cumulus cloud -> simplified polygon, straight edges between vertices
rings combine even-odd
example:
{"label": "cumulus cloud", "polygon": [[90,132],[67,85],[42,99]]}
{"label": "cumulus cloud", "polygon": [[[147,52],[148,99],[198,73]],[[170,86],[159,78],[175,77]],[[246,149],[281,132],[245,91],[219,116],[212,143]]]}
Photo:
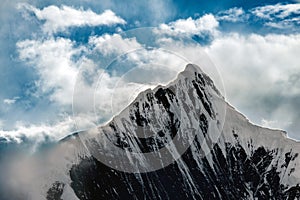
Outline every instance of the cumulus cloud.
{"label": "cumulus cloud", "polygon": [[298,122],[300,114],[298,110],[300,94],[297,75],[300,71],[298,59],[298,55],[300,55],[300,34],[288,35],[272,34],[264,36],[255,34],[251,34],[247,36],[235,33],[231,33],[215,39],[210,46],[205,47],[206,51],[219,68],[223,78],[225,86],[227,99],[243,113],[245,114],[255,123],[287,130],[290,136],[298,139],[300,134],[296,132],[295,125],[300,129]]}
{"label": "cumulus cloud", "polygon": [[99,37],[95,36],[90,37],[89,42],[89,44],[95,46],[93,47],[105,56],[109,54],[118,54],[120,55],[129,51],[143,47],[138,43],[135,38],[125,38],[124,40],[120,34],[112,34],[114,35],[104,34],[106,35],[98,36]]}
{"label": "cumulus cloud", "polygon": [[125,20],[118,16],[111,10],[105,10],[103,13],[99,14],[96,13],[91,10],[76,9],[68,6],[62,5],[64,6],[58,7],[53,5],[40,9],[37,8],[28,4],[18,4],[18,9],[24,9],[30,12],[34,13],[38,20],[45,21],[43,25],[43,31],[49,33],[53,33],[66,30],[68,27],[77,26],[99,26],[104,25],[108,26],[118,24],[126,24]]}
{"label": "cumulus cloud", "polygon": [[166,34],[186,34],[190,35],[195,34],[200,34],[204,32],[208,32],[213,34],[216,32],[216,28],[219,26],[219,22],[216,19],[214,15],[210,14],[204,14],[206,15],[200,17],[196,19],[194,19],[190,17],[186,19],[179,19],[173,22],[171,22],[167,24],[161,24],[159,27],[159,31]]}
{"label": "cumulus cloud", "polygon": [[75,81],[78,70],[78,64],[72,58],[82,52],[83,48],[73,48],[74,44],[71,40],[62,38],[51,38],[44,40],[27,40],[21,41],[17,43],[17,47],[19,51],[19,58],[27,63],[37,71],[39,78],[37,85],[41,93],[51,93],[51,100],[57,102],[61,104],[70,104],[72,101],[72,94]]}
{"label": "cumulus cloud", "polygon": [[[113,55],[114,57],[124,53],[132,49],[140,48],[142,46],[133,38],[122,38],[119,34],[107,35],[97,37],[95,36],[89,38],[89,43],[84,46],[76,46],[74,42],[69,39],[61,38],[55,38],[51,37],[47,39],[18,41],[17,45],[20,60],[24,61],[30,67],[32,67],[39,77],[35,82],[38,89],[36,96],[45,96],[49,97],[50,101],[62,107],[71,107],[75,98],[76,102],[75,108],[80,112],[77,116],[76,121],[77,125],[80,129],[89,128],[95,124],[99,120],[102,122],[109,119],[113,114],[108,106],[111,102],[111,95],[118,90],[112,87],[120,77],[117,75],[112,75],[105,71],[102,58]],[[103,112],[99,114],[100,119],[96,119],[88,116],[94,116],[93,98],[99,77],[103,79],[101,92],[108,95],[100,100],[102,108],[100,108]],[[124,99],[125,93],[120,90],[118,98],[115,97],[115,102],[119,102],[118,100]],[[3,103],[8,104],[12,104],[18,99],[5,99]],[[87,56],[91,56],[92,59],[88,59]],[[127,89],[126,95],[130,92]],[[90,122],[86,124],[85,120]],[[125,106],[124,103],[119,105]],[[97,59],[93,59],[95,55]],[[70,109],[66,111],[72,112]],[[117,108],[116,112],[120,111]],[[23,127],[16,127],[18,129]]]}

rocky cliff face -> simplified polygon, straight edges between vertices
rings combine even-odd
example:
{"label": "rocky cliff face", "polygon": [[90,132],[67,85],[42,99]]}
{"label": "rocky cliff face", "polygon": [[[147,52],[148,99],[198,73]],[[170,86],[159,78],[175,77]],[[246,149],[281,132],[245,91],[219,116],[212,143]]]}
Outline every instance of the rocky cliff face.
{"label": "rocky cliff face", "polygon": [[253,125],[246,118],[225,102],[223,97],[214,85],[212,80],[196,66],[189,64],[184,71],[180,73],[176,79],[166,86],[159,86],[152,90],[147,90],[141,93],[131,104],[104,126],[69,137],[62,141],[51,154],[54,155],[60,152],[61,158],[59,166],[55,168],[55,174],[49,178],[43,189],[47,200],[62,199],[156,199],[219,199],[300,199],[300,144],[287,138],[283,131],[271,130]]}

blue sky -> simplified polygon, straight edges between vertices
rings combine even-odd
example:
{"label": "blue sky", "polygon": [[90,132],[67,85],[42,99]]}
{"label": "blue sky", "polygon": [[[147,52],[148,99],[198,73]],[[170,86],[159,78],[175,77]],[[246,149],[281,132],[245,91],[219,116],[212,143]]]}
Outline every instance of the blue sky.
{"label": "blue sky", "polygon": [[[100,88],[96,86],[100,75],[103,75],[100,107],[97,115],[99,123],[104,122],[129,102],[122,100],[127,93],[134,94],[155,84],[149,80],[146,85],[130,81],[123,83],[126,87],[121,87],[118,73],[124,75],[125,66],[111,65],[113,70],[104,69],[104,64],[134,48],[142,48],[143,34],[148,35],[141,31],[134,31],[136,38],[121,32],[144,27],[156,27],[163,35],[182,36],[193,39],[201,45],[204,51],[220,72],[224,83],[223,87],[227,100],[253,122],[267,127],[285,129],[290,137],[300,139],[299,111],[300,101],[300,65],[297,58],[300,53],[300,4],[296,1],[198,1],[158,1],[143,1],[139,0],[129,1],[108,0],[94,1],[76,1],[4,1],[0,9],[0,47],[0,72],[0,136],[12,142],[21,142],[25,138],[40,142],[45,138],[57,140],[78,129],[90,126],[91,120],[83,121],[77,118],[81,114],[86,114],[93,109],[79,93],[74,116],[72,108],[74,87],[76,92],[78,88],[87,92],[87,97],[92,99],[92,91]],[[159,68],[166,71],[157,79],[156,83],[172,79],[182,68],[178,67]],[[114,82],[118,82],[121,95],[114,96],[117,107],[113,110],[106,110],[110,102],[105,102],[106,95],[111,96],[112,89],[116,92]],[[88,75],[90,83],[79,84],[83,75]],[[174,51],[193,51],[192,47],[187,45]],[[148,52],[147,59],[154,59],[156,51]],[[169,61],[161,59],[156,61],[168,65]],[[134,77],[125,74],[125,80]],[[176,65],[184,62],[178,59]],[[145,56],[143,50],[139,55]]]}

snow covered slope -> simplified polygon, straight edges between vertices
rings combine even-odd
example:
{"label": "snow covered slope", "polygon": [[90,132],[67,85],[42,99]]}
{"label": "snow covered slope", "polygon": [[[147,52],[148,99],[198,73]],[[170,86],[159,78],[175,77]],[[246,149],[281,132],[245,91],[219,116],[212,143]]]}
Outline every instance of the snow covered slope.
{"label": "snow covered slope", "polygon": [[65,138],[60,144],[49,152],[46,160],[50,163],[40,179],[43,183],[38,188],[41,196],[37,195],[41,199],[43,195],[47,200],[58,199],[300,199],[300,159],[298,155],[300,151],[300,143],[287,138],[285,132],[263,128],[252,124],[241,114],[228,104],[214,85],[212,80],[195,65],[189,64],[184,71],[179,74],[177,78],[166,86],[158,86],[154,89],[142,92],[131,104],[104,126],[100,127]]}

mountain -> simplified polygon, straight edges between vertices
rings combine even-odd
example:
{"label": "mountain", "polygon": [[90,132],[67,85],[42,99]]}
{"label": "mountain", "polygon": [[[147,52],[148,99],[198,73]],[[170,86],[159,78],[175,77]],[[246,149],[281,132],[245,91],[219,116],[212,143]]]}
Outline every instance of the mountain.
{"label": "mountain", "polygon": [[105,125],[67,137],[62,141],[45,156],[48,163],[39,177],[36,189],[41,193],[33,198],[39,198],[44,195],[47,200],[68,199],[92,200],[105,199],[208,199],[300,199],[300,143],[289,139],[284,131],[267,129],[252,124],[241,114],[228,104],[215,86],[212,80],[197,65],[189,64],[184,71],[178,74],[177,78],[166,86],[158,86],[152,90],[147,90],[139,94],[132,103]]}

